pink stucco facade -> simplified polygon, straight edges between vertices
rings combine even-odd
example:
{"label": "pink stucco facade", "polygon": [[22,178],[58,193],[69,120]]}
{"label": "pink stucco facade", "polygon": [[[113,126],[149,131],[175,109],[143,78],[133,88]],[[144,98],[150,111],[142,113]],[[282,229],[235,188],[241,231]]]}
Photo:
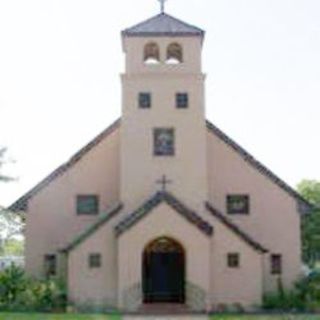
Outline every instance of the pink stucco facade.
{"label": "pink stucco facade", "polygon": [[[64,278],[68,286],[68,296],[71,303],[78,307],[113,308],[130,311],[138,311],[144,301],[143,280],[143,256],[147,246],[153,240],[165,237],[173,239],[185,250],[185,304],[193,311],[209,311],[225,306],[241,306],[248,309],[254,309],[261,304],[263,294],[276,289],[279,277],[288,289],[301,274],[300,207],[308,205],[298,194],[247,153],[243,149],[205,119],[204,83],[205,77],[201,69],[201,58],[203,34],[197,30],[182,36],[175,34],[174,39],[167,34],[160,36],[134,36],[123,33],[123,45],[126,56],[126,72],[122,75],[123,95],[122,117],[72,158],[17,202],[14,207],[27,206],[26,235],[26,269],[29,274],[38,277],[45,277],[44,256],[49,254],[57,257],[57,275]],[[157,157],[153,152],[154,144],[152,129],[161,127],[173,128],[175,133],[175,154],[171,157]],[[226,199],[229,194],[246,194],[250,200],[249,214],[231,215],[227,212]],[[76,211],[76,200],[78,195],[97,195],[99,202],[99,213],[95,215],[79,215]],[[173,42],[179,44],[183,51],[183,60],[180,64],[168,65],[165,61],[166,48]],[[144,47],[150,43],[158,44],[160,61],[155,65],[146,65],[143,61]],[[176,92],[187,92],[189,96],[189,106],[185,111],[174,108]],[[152,96],[152,109],[139,109],[137,98],[138,92],[150,92]],[[273,253],[282,256],[282,271],[280,275],[272,275],[270,257]],[[171,180],[168,190],[159,192],[160,185],[155,182],[165,173]],[[99,254],[101,259],[99,268],[89,268],[88,257],[92,254]],[[237,267],[231,268],[226,261],[229,254],[237,254],[239,259]],[[173,19],[165,16],[158,16],[154,19]]]}

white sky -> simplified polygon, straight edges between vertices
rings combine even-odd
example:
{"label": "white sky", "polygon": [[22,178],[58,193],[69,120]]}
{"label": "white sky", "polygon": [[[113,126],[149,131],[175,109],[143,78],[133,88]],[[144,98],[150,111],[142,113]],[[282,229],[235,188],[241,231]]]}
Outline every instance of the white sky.
{"label": "white sky", "polygon": [[[0,204],[8,205],[58,166],[117,118],[120,114],[121,94],[119,74],[124,70],[124,58],[121,48],[120,31],[159,12],[159,5],[156,0],[0,0],[0,144],[9,147],[9,156],[17,162],[6,167],[7,172],[19,177],[18,182],[0,186]],[[167,12],[185,21],[205,29],[207,33],[203,52],[204,72],[208,74],[206,85],[207,117],[283,179],[293,186],[303,178],[320,179],[319,123],[320,113],[320,0],[169,0],[166,6]]]}

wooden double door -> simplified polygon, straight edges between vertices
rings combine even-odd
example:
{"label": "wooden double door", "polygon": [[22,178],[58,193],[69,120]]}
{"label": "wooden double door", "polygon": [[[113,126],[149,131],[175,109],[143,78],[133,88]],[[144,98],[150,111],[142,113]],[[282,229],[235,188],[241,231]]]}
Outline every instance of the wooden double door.
{"label": "wooden double door", "polygon": [[185,254],[181,245],[172,239],[163,237],[154,241],[146,247],[143,257],[143,285],[144,303],[185,303]]}

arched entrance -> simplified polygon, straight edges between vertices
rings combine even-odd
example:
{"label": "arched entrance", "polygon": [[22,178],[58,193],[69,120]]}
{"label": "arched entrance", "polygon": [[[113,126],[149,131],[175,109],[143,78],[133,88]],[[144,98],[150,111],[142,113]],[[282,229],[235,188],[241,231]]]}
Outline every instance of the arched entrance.
{"label": "arched entrance", "polygon": [[185,253],[183,247],[173,239],[165,237],[161,237],[153,241],[149,244],[146,247],[143,254],[143,294],[145,303],[155,303],[159,302],[174,303],[185,303]]}

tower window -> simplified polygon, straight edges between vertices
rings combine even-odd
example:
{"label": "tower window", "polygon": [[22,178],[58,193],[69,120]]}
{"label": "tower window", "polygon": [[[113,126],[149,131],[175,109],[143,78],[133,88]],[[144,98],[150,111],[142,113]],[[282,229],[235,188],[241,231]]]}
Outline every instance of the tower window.
{"label": "tower window", "polygon": [[273,254],[270,256],[271,268],[271,274],[276,275],[282,274],[282,255],[280,254]]}
{"label": "tower window", "polygon": [[145,45],[144,50],[144,63],[147,64],[158,64],[160,61],[160,52],[159,47],[156,43],[152,42]]}
{"label": "tower window", "polygon": [[174,129],[172,128],[155,128],[153,132],[154,140],[154,155],[157,156],[173,156],[175,152]]}
{"label": "tower window", "polygon": [[240,266],[240,255],[237,253],[229,253],[227,256],[227,264],[229,268],[239,268]]}
{"label": "tower window", "polygon": [[250,206],[250,200],[249,195],[227,195],[226,201],[227,211],[228,214],[249,214]]}
{"label": "tower window", "polygon": [[183,62],[183,51],[181,46],[177,43],[173,43],[168,46],[167,50],[166,63],[169,64],[179,64]]}
{"label": "tower window", "polygon": [[145,93],[139,93],[139,99],[138,97],[139,108],[145,109],[147,108],[151,108],[151,94],[149,93],[143,92]]}
{"label": "tower window", "polygon": [[99,197],[96,195],[78,195],[76,199],[76,204],[77,214],[80,215],[94,215],[99,213]]}
{"label": "tower window", "polygon": [[189,101],[187,100],[189,100],[188,95],[187,93],[177,93],[176,96],[176,107],[180,109],[188,108]]}

